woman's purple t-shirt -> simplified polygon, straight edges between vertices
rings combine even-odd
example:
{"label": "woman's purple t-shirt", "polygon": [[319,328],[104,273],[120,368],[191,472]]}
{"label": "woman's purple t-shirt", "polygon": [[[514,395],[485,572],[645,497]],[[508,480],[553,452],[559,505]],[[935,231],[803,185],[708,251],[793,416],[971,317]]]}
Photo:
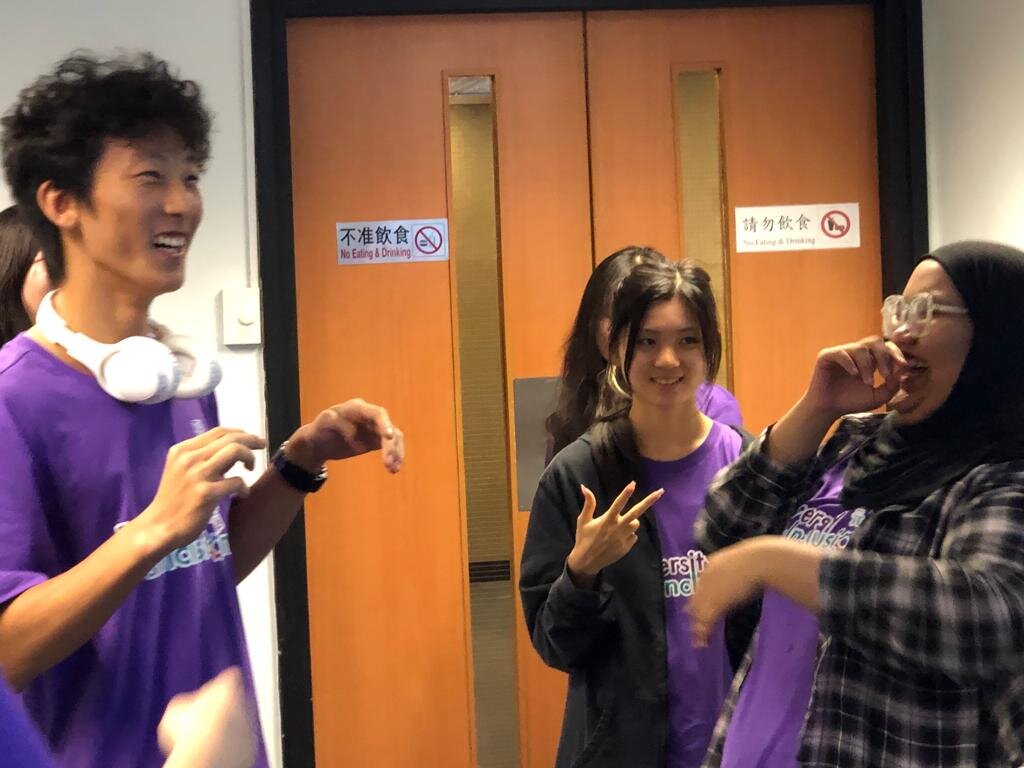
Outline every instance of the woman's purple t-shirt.
{"label": "woman's purple t-shirt", "polygon": [[728,426],[742,426],[742,417],[739,404],[734,395],[723,387],[712,382],[704,382],[698,387],[695,397],[698,409],[710,418]]}
{"label": "woman's purple t-shirt", "polygon": [[[197,400],[173,400],[151,406],[124,404],[104,393],[93,377],[70,368],[22,334],[0,349],[0,556],[0,604],[81,562],[153,501],[170,446],[217,426],[216,406],[212,396]],[[231,665],[244,670],[252,713],[257,712],[238,602],[227,528],[229,503],[223,502],[197,540],[167,555],[154,567],[92,639],[60,663],[31,682],[22,695],[25,707],[48,743],[58,765],[146,768],[164,763],[156,742],[156,728],[169,699],[178,693],[194,690]],[[257,765],[267,765],[261,744]]]}
{"label": "woman's purple t-shirt", "polygon": [[[779,594],[770,590],[765,592],[753,660],[742,686],[724,743],[721,768],[797,768],[796,758],[812,690],[819,631],[817,616]],[[794,540],[807,542],[824,549],[844,550],[867,513],[865,509],[845,510],[839,501],[845,471],[849,462],[848,457],[825,472],[821,485],[813,497],[800,507],[788,523],[783,535]]]}
{"label": "woman's purple t-shirt", "polygon": [[704,758],[716,720],[729,688],[732,674],[721,625],[706,648],[698,650],[693,647],[689,616],[684,609],[706,560],[696,545],[693,531],[696,518],[703,505],[708,486],[717,472],[737,458],[741,449],[741,437],[727,426],[714,422],[704,443],[690,455],[675,461],[644,460],[646,487],[665,489],[665,493],[648,514],[655,516],[662,555],[665,620],[668,661],[668,739],[666,755],[666,768],[698,768]]}

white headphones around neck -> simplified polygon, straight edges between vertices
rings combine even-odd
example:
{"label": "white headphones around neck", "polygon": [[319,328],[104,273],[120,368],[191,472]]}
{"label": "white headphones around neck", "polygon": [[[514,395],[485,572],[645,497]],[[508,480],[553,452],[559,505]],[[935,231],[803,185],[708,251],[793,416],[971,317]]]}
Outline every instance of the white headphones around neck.
{"label": "white headphones around neck", "polygon": [[172,334],[164,327],[150,321],[155,337],[131,336],[111,345],[98,342],[81,333],[71,331],[52,305],[53,291],[41,300],[36,317],[36,326],[50,341],[64,348],[70,356],[85,366],[93,373],[102,389],[114,398],[123,402],[147,405],[159,403],[172,398],[197,398],[211,393],[223,377],[221,367],[213,356],[202,351],[199,343],[188,337]]}

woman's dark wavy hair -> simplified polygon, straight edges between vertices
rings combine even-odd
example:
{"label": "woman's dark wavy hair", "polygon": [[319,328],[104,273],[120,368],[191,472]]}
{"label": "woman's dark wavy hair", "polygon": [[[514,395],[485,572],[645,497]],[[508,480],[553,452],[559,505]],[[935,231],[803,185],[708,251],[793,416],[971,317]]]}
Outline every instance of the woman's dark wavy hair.
{"label": "woman's dark wavy hair", "polygon": [[57,63],[53,69],[22,91],[13,107],[0,120],[0,138],[4,174],[24,217],[44,251],[48,271],[55,285],[64,278],[64,259],[58,229],[44,216],[36,201],[37,189],[47,181],[87,203],[90,199],[95,168],[109,139],[136,140],[163,128],[177,133],[197,163],[203,166],[209,157],[211,118],[202,101],[200,87],[193,81],[176,78],[167,63],[147,52],[102,61],[87,53],[76,53]]}
{"label": "woman's dark wavy hair", "polygon": [[17,206],[11,206],[0,212],[0,347],[28,328],[33,324],[22,301],[23,289],[27,275],[40,249],[30,229],[21,219]]}
{"label": "woman's dark wavy hair", "polygon": [[[621,372],[618,378],[619,385],[629,394],[628,375],[636,352],[636,341],[646,315],[654,305],[678,297],[694,316],[700,328],[707,380],[714,380],[721,362],[722,340],[717,318],[716,303],[708,273],[691,261],[685,260],[678,263],[646,263],[636,266],[622,282],[613,298],[611,319],[610,350],[622,350]],[[610,410],[598,413],[592,432],[592,450],[606,493],[614,497],[630,480],[640,481],[640,458],[632,425],[628,418],[631,400],[620,398]]]}
{"label": "woman's dark wavy hair", "polygon": [[572,329],[566,342],[556,408],[546,419],[546,428],[552,441],[553,455],[585,433],[593,422],[598,409],[601,382],[606,365],[597,343],[598,330],[602,320],[610,317],[612,298],[616,288],[636,265],[649,262],[667,262],[662,254],[651,248],[630,245],[612,253],[595,268],[585,287]]}

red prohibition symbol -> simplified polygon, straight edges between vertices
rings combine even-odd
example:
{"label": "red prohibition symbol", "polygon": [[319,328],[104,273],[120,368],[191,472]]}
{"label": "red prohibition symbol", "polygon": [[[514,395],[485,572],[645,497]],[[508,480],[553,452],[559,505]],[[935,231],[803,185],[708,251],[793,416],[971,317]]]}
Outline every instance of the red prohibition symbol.
{"label": "red prohibition symbol", "polygon": [[443,237],[440,231],[435,227],[427,225],[420,228],[415,232],[414,241],[417,249],[421,252],[427,255],[431,255],[437,253],[443,244]]}
{"label": "red prohibition symbol", "polygon": [[830,210],[822,217],[821,224],[821,230],[828,237],[837,239],[846,235],[850,231],[851,223],[849,216],[844,212],[840,210]]}

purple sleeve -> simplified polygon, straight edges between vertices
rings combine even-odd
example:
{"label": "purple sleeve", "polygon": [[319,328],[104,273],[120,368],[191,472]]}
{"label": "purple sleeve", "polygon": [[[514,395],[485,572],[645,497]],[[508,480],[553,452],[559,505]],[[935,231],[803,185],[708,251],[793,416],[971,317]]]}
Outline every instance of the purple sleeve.
{"label": "purple sleeve", "polygon": [[729,391],[717,384],[711,384],[707,392],[706,397],[702,398],[701,409],[709,418],[728,426],[742,426],[742,417],[738,401]]}
{"label": "purple sleeve", "polygon": [[0,515],[0,604],[7,602],[29,588],[46,580],[49,576],[43,568],[47,553],[52,551],[52,541],[46,523],[42,496],[41,469],[20,427],[9,411],[8,404],[0,400]]}
{"label": "purple sleeve", "polygon": [[210,393],[200,400],[200,406],[209,429],[212,429],[220,425],[219,418],[219,413],[216,398],[214,393]]}

